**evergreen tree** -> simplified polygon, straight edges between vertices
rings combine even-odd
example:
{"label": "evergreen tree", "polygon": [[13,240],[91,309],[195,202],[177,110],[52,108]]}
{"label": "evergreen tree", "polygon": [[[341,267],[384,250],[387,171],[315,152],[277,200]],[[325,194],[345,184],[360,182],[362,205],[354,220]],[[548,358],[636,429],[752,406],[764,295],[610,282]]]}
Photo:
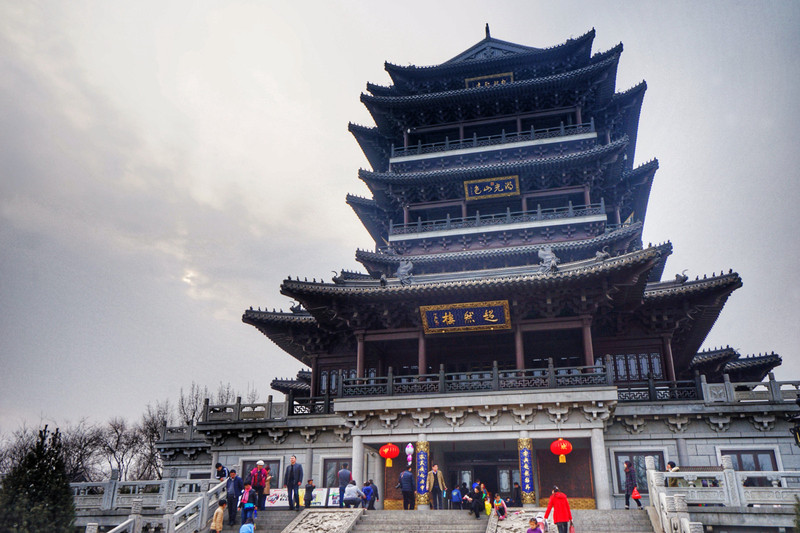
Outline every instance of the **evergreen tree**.
{"label": "evergreen tree", "polygon": [[0,493],[0,531],[11,533],[37,533],[41,532],[72,533],[75,515],[74,504],[67,476],[60,433],[58,429],[52,434],[45,426],[38,434],[38,438],[19,462],[15,465],[4,479]]}

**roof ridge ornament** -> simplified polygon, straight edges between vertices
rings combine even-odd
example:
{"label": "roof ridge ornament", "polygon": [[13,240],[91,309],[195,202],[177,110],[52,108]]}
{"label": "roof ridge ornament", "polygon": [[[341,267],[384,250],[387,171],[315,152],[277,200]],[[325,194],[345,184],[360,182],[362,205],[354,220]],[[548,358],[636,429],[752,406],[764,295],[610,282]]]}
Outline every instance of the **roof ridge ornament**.
{"label": "roof ridge ornament", "polygon": [[491,37],[490,32],[489,25],[487,22],[485,25],[485,37],[486,39],[490,39]]}

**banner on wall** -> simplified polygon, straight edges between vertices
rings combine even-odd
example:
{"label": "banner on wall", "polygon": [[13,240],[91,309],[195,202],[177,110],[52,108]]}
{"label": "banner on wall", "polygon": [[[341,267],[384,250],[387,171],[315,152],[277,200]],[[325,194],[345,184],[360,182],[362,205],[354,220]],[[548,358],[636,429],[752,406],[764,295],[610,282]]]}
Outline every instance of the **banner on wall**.
{"label": "banner on wall", "polygon": [[[326,505],[328,493],[329,489],[325,488],[318,488],[313,490],[313,498],[311,502],[311,507],[325,507]],[[299,489],[299,497],[300,501],[304,506],[305,498],[305,489]],[[336,489],[336,490],[338,494],[338,489]],[[337,506],[338,504],[338,498],[337,500]]]}
{"label": "banner on wall", "polygon": [[265,508],[288,508],[288,502],[287,489],[271,489],[270,494],[266,496]]}
{"label": "banner on wall", "polygon": [[327,498],[327,507],[339,507],[339,488],[331,488],[326,490],[328,491]]}

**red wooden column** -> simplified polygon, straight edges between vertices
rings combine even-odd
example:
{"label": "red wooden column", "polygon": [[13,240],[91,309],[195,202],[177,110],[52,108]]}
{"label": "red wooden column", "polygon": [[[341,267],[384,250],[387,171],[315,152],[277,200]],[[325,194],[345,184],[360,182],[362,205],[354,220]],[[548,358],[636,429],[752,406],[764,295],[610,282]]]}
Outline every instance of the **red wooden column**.
{"label": "red wooden column", "polygon": [[364,350],[364,333],[356,333],[357,343],[357,378],[364,378],[364,357],[365,359]]}
{"label": "red wooden column", "polygon": [[524,354],[523,337],[522,330],[518,324],[515,330],[515,341],[516,363],[516,367],[519,371],[524,369]]}
{"label": "red wooden column", "polygon": [[426,346],[424,332],[420,330],[418,338],[418,374],[427,374],[427,369]]}
{"label": "red wooden column", "polygon": [[311,384],[310,382],[311,391],[310,395],[315,397],[319,393],[317,389],[318,387],[319,372],[318,371],[318,355],[314,354],[315,355],[311,355],[312,360],[311,363]]}
{"label": "red wooden column", "polygon": [[671,335],[665,335],[662,337],[663,341],[663,350],[667,373],[667,377],[670,381],[675,382],[676,380],[673,357],[671,346]]}
{"label": "red wooden column", "polygon": [[582,322],[582,327],[584,351],[584,366],[594,366],[594,360],[592,340],[591,329],[591,318],[585,318]]}

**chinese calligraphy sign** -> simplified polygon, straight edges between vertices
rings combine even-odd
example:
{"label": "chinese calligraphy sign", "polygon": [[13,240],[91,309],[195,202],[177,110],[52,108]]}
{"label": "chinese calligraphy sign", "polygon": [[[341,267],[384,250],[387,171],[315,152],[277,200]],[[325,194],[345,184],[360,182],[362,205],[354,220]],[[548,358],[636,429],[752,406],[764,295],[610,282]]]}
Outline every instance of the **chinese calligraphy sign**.
{"label": "chinese calligraphy sign", "polygon": [[465,79],[465,84],[466,88],[488,87],[508,84],[514,81],[513,71],[504,73],[468,78]]}
{"label": "chinese calligraphy sign", "polygon": [[509,305],[507,300],[463,303],[429,306],[420,306],[420,312],[423,323],[424,332],[428,334],[439,333],[507,329],[511,329]]}
{"label": "chinese calligraphy sign", "polygon": [[491,179],[470,180],[464,182],[465,197],[466,201],[470,201],[509,196],[516,196],[520,195],[519,179],[518,175],[493,178]]}

